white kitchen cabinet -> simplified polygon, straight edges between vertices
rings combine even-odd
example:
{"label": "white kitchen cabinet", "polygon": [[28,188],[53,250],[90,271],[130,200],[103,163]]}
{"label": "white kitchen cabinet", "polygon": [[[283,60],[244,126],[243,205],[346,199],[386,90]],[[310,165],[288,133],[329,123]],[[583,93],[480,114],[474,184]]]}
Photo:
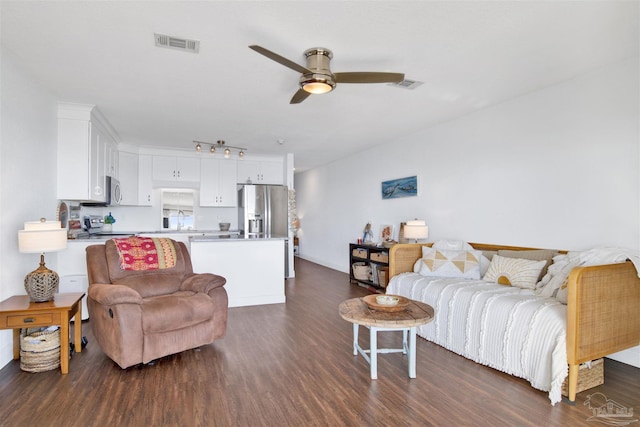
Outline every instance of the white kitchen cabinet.
{"label": "white kitchen cabinet", "polygon": [[138,206],[152,206],[153,181],[152,174],[153,160],[151,155],[143,154],[138,155]]}
{"label": "white kitchen cabinet", "polygon": [[233,207],[237,206],[236,178],[236,172],[237,161],[228,159],[202,159],[201,164],[200,187],[200,206],[207,207]]}
{"label": "white kitchen cabinet", "polygon": [[106,154],[105,155],[105,165],[106,175],[113,177],[120,180],[119,171],[119,154],[117,144],[110,138],[105,141],[106,142],[105,147]]}
{"label": "white kitchen cabinet", "polygon": [[138,154],[122,151],[118,153],[119,180],[121,187],[121,193],[122,197],[120,205],[124,205],[133,206],[138,205]]}
{"label": "white kitchen cabinet", "polygon": [[111,160],[110,153],[117,145],[115,133],[100,112],[92,105],[64,103],[58,103],[57,199],[97,202],[102,202],[106,200],[105,176],[111,172],[117,173],[117,162]]}
{"label": "white kitchen cabinet", "polygon": [[153,155],[153,181],[162,183],[171,182],[186,182],[197,183],[200,179],[200,158],[165,156]]}
{"label": "white kitchen cabinet", "polygon": [[88,200],[100,202],[104,202],[106,199],[105,162],[105,143],[100,136],[104,134],[98,123],[94,122],[89,124],[90,132],[90,154],[89,191]]}
{"label": "white kitchen cabinet", "polygon": [[246,183],[261,184],[274,184],[281,185],[285,184],[284,175],[284,165],[282,160],[239,160],[237,166],[237,183],[246,184]]}
{"label": "white kitchen cabinet", "polygon": [[[93,240],[69,240],[66,251],[57,252],[57,266],[56,271],[60,277],[59,292],[82,292],[87,293],[88,280],[87,279],[86,254],[86,248],[91,245],[101,244],[105,241]],[[89,312],[86,304],[87,296],[85,295],[82,302],[82,319],[85,320],[89,318]]]}

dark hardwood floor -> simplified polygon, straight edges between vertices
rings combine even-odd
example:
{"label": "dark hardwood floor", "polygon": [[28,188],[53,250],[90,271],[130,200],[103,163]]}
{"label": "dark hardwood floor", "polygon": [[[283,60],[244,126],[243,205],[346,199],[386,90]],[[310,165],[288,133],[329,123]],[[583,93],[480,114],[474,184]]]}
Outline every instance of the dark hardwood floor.
{"label": "dark hardwood floor", "polygon": [[[348,298],[366,295],[369,291],[349,283],[348,275],[302,260],[296,260],[296,279],[287,281],[287,304],[230,308],[227,337],[205,347],[160,359],[153,365],[121,369],[103,354],[93,340],[90,321],[83,323],[83,333],[90,341],[84,352],[72,356],[69,375],[62,376],[58,370],[35,374],[22,372],[16,360],[0,370],[0,425],[5,426],[455,426],[572,426],[602,424],[586,421],[593,414],[584,403],[588,395],[597,391],[640,416],[640,369],[607,359],[605,365],[605,384],[578,395],[575,407],[563,402],[551,407],[546,393],[534,389],[524,381],[475,363],[419,338],[417,350],[417,379],[408,379],[406,357],[398,353],[379,356],[377,381],[369,379],[369,367],[362,357],[352,355],[352,325],[338,317],[338,303]],[[398,346],[402,335],[398,333],[380,333],[379,345]],[[361,342],[368,346],[368,334],[362,331]]]}

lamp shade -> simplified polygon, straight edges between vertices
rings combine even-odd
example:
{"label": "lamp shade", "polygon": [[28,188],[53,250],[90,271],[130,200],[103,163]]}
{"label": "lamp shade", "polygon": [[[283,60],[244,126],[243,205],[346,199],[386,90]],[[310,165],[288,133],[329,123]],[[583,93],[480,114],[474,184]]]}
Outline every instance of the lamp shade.
{"label": "lamp shade", "polygon": [[61,227],[61,221],[47,221],[44,217],[39,221],[24,222],[24,230],[19,230],[18,235],[19,251],[23,253],[40,253],[40,267],[26,275],[24,283],[25,289],[32,302],[43,302],[53,300],[59,284],[59,277],[57,273],[49,269],[45,266],[44,253],[62,250],[67,247],[67,230]]}
{"label": "lamp shade", "polygon": [[408,239],[416,239],[414,240],[422,239],[426,239],[428,236],[428,228],[425,221],[421,220],[413,220],[411,221],[407,221],[404,228],[404,237]]}
{"label": "lamp shade", "polygon": [[60,221],[51,221],[42,220],[38,221],[24,222],[24,230],[18,230],[19,250],[22,253],[40,253],[57,251],[66,249],[67,245],[67,231],[61,227]]}

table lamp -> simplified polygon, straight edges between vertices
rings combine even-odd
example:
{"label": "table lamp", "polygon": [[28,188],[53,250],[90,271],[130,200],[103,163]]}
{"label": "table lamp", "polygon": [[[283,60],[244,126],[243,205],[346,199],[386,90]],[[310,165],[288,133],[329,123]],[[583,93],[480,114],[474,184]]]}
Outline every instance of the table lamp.
{"label": "table lamp", "polygon": [[54,295],[58,289],[59,281],[59,277],[57,273],[49,269],[45,266],[44,253],[58,251],[67,248],[67,231],[61,227],[61,221],[47,221],[44,217],[38,221],[24,222],[24,230],[19,230],[18,234],[19,242],[19,251],[22,253],[40,253],[41,255],[39,268],[26,275],[24,282],[25,289],[32,302],[44,302],[53,300]]}
{"label": "table lamp", "polygon": [[413,239],[414,243],[418,243],[418,239],[426,239],[428,236],[428,228],[425,221],[421,220],[414,220],[410,221],[407,221],[404,228],[404,237],[410,240]]}

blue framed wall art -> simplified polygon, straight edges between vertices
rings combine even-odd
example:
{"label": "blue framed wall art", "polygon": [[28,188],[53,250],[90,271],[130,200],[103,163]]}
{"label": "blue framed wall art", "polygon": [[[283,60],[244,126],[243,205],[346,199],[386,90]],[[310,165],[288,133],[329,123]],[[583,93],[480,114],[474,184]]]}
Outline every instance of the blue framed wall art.
{"label": "blue framed wall art", "polygon": [[381,189],[382,199],[391,199],[395,198],[417,196],[417,176],[411,176],[382,182]]}

